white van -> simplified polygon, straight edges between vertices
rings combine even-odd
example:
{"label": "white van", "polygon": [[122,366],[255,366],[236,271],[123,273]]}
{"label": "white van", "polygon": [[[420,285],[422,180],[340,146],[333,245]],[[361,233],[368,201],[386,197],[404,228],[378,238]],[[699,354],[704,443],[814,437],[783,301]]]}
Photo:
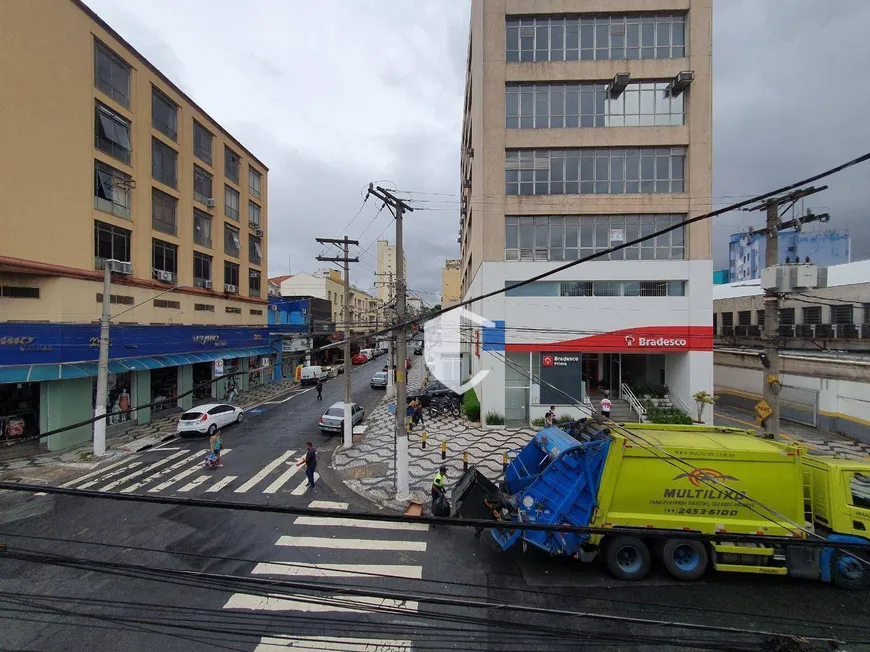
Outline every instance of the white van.
{"label": "white van", "polygon": [[370,360],[374,359],[376,357],[377,353],[375,349],[368,348],[366,349],[361,349],[360,352],[363,356],[364,355]]}
{"label": "white van", "polygon": [[326,381],[328,378],[329,373],[320,366],[308,366],[302,368],[300,379],[301,384],[305,385],[310,384],[316,384],[318,380]]}

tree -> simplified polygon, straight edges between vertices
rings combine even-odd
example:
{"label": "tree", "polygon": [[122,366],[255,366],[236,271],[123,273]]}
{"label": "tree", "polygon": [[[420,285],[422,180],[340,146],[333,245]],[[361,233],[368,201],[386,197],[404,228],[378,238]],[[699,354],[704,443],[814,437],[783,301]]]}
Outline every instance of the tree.
{"label": "tree", "polygon": [[712,395],[703,390],[694,394],[693,398],[696,404],[697,414],[697,423],[703,423],[703,415],[706,405],[713,405],[720,397]]}

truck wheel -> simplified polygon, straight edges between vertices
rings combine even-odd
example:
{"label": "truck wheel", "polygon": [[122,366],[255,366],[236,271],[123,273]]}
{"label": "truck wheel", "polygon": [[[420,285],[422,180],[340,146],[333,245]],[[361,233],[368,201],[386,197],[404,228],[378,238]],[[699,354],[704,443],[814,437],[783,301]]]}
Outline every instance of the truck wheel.
{"label": "truck wheel", "polygon": [[701,541],[671,539],[664,542],[661,553],[663,562],[669,573],[677,579],[688,581],[697,579],[703,575],[707,568],[709,560],[709,556],[706,548]]}
{"label": "truck wheel", "polygon": [[838,588],[853,590],[861,590],[870,587],[870,561],[862,559],[843,551],[836,551],[833,558],[832,567],[832,581]]}
{"label": "truck wheel", "polygon": [[643,541],[635,537],[627,536],[620,536],[613,539],[606,545],[605,560],[609,570],[618,579],[633,581],[641,580],[647,575],[651,567],[651,556],[647,546]]}

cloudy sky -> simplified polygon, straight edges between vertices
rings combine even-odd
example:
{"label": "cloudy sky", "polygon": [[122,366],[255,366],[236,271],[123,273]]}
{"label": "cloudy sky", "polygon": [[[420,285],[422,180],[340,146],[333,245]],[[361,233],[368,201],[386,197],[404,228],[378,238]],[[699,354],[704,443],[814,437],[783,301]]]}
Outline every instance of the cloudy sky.
{"label": "cloudy sky", "polygon": [[[409,192],[427,202],[405,220],[405,243],[410,266],[409,287],[432,305],[440,300],[440,269],[445,258],[458,257],[458,166],[469,7],[465,0],[119,0],[85,0],[100,15],[270,167],[270,275],[316,270],[315,257],[322,249],[313,238],[338,236],[343,231],[361,242],[361,263],[351,269],[359,287],[372,288],[377,238],[393,236],[392,218],[371,199],[361,210],[363,189],[371,180]],[[794,181],[870,150],[866,72],[870,54],[870,3],[865,0],[714,0],[714,202],[717,206]],[[854,259],[870,257],[869,163],[830,179],[828,191],[806,200],[806,208],[832,213],[831,227],[851,230]],[[716,219],[714,248],[717,268],[727,265],[727,235],[762,221],[759,214],[731,213]]]}

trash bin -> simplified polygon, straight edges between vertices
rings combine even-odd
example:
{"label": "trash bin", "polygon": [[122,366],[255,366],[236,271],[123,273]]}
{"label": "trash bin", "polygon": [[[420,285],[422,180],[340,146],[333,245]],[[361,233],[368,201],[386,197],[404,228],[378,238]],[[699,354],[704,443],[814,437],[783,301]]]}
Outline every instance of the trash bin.
{"label": "trash bin", "polygon": [[450,516],[462,518],[496,520],[491,507],[498,509],[506,504],[501,492],[497,486],[489,480],[472,465],[460,478],[451,493],[452,512]]}

